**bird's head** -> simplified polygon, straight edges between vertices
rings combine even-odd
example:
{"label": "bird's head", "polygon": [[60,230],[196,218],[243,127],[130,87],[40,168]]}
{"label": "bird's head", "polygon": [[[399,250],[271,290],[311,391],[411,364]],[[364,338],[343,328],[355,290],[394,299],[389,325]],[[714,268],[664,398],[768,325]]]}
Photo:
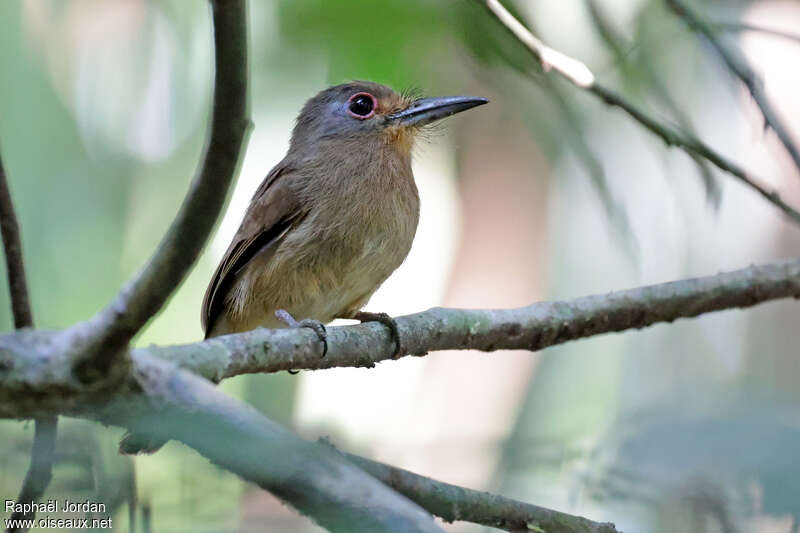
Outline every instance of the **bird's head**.
{"label": "bird's head", "polygon": [[426,126],[446,117],[487,103],[486,98],[461,96],[421,98],[399,93],[384,85],[366,81],[357,81],[331,87],[308,100],[298,118],[292,137],[292,149],[296,150],[317,145],[324,141],[379,142],[391,145],[402,151],[410,152],[414,137]]}

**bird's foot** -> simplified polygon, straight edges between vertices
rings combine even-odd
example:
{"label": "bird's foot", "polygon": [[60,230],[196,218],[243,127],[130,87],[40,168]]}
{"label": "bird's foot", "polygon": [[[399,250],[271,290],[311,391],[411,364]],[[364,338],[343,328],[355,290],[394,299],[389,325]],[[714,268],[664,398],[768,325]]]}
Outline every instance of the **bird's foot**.
{"label": "bird's foot", "polygon": [[372,321],[378,322],[384,325],[388,328],[395,343],[396,349],[392,357],[393,359],[397,359],[406,354],[405,346],[402,344],[397,323],[393,318],[386,313],[376,313],[361,311],[359,311],[352,316],[352,318],[358,320],[362,323]]}
{"label": "bird's foot", "polygon": [[327,331],[325,325],[320,321],[312,319],[305,319],[298,321],[287,311],[283,309],[277,309],[275,313],[276,318],[285,324],[290,328],[308,328],[314,330],[323,346],[322,358],[328,353]]}

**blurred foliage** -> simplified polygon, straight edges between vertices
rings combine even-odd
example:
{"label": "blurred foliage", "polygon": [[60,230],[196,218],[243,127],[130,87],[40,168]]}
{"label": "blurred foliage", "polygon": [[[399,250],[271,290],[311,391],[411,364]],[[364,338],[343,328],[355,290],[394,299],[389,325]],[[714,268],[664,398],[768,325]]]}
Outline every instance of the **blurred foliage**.
{"label": "blurred foliage", "polygon": [[334,5],[323,0],[298,1],[284,0],[279,3],[278,14],[283,44],[303,54],[315,55],[322,51],[329,51],[322,56],[329,70],[329,80],[347,80],[357,76],[364,79],[376,79],[399,88],[420,77],[427,77],[436,72],[436,51],[448,33],[447,28],[452,24],[446,4],[419,0],[411,0],[404,2],[385,2],[379,8],[373,0],[355,0],[344,4]]}

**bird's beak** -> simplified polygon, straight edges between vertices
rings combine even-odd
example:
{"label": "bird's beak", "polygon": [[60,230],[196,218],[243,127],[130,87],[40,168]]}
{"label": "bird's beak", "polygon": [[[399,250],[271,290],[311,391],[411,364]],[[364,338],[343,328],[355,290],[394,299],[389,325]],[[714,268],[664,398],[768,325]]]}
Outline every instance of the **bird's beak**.
{"label": "bird's beak", "polygon": [[387,124],[407,126],[422,126],[466,110],[488,103],[488,99],[479,97],[458,96],[440,97],[419,99],[406,109],[386,116]]}

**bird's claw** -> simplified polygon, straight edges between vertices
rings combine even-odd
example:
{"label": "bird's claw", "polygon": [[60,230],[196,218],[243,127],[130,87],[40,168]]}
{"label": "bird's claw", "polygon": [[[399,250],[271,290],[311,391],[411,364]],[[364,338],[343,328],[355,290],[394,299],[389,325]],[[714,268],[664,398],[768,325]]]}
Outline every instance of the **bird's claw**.
{"label": "bird's claw", "polygon": [[406,354],[405,346],[402,344],[397,323],[393,318],[386,313],[382,312],[378,313],[359,311],[352,317],[362,323],[372,321],[378,322],[386,326],[390,331],[393,340],[394,340],[396,349],[391,359],[397,359]]}
{"label": "bird's claw", "polygon": [[321,357],[325,357],[328,351],[327,332],[325,325],[320,321],[312,319],[304,319],[299,322],[299,327],[303,327],[311,329],[316,333],[319,339],[323,345],[323,352]]}
{"label": "bird's claw", "polygon": [[328,351],[327,332],[325,325],[320,321],[312,319],[305,319],[298,321],[287,311],[283,309],[278,309],[275,313],[276,318],[285,324],[290,328],[306,328],[311,329],[316,333],[318,338],[323,345],[323,351],[321,357],[325,357]]}

